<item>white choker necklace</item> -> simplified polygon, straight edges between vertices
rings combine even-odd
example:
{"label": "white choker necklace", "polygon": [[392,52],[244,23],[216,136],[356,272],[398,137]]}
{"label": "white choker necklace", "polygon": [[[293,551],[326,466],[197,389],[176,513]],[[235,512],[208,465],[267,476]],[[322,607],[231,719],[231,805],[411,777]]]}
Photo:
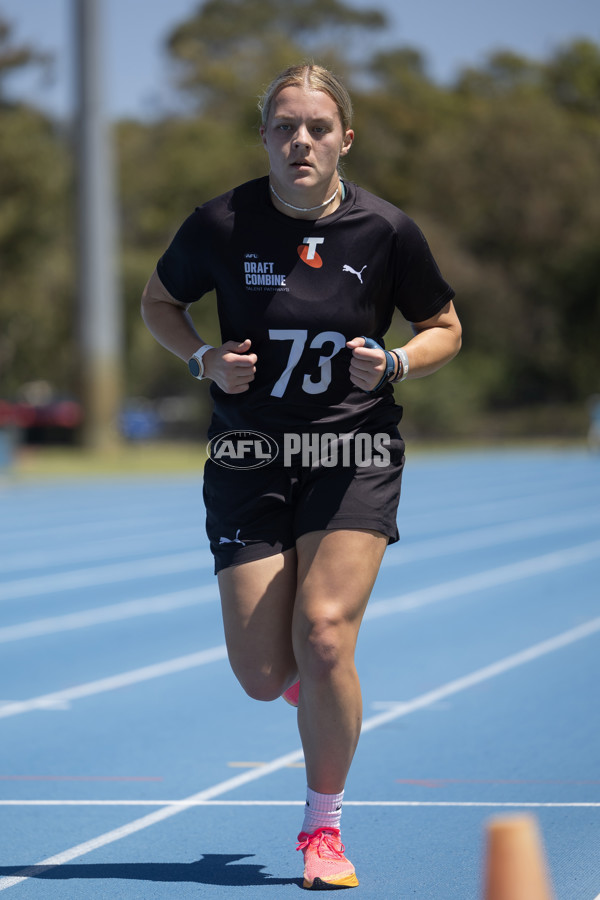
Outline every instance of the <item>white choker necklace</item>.
{"label": "white choker necklace", "polygon": [[335,192],[324,202],[316,206],[308,208],[303,208],[295,206],[282,199],[276,191],[270,182],[270,190],[281,203],[290,209],[301,212],[312,212],[323,208],[330,204],[336,197],[340,189],[339,181],[335,191]]}

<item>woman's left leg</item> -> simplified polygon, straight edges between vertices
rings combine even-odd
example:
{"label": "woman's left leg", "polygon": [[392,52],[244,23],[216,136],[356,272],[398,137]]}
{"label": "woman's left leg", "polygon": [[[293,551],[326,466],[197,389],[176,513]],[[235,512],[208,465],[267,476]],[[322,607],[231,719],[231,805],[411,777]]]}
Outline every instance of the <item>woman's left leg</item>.
{"label": "woman's left leg", "polygon": [[344,529],[308,533],[297,540],[297,589],[292,628],[293,647],[300,677],[300,694],[298,721],[305,757],[308,788],[323,794],[339,794],[343,789],[359,738],[362,719],[362,705],[360,685],[354,662],[355,647],[362,618],[389,539],[377,531]]}

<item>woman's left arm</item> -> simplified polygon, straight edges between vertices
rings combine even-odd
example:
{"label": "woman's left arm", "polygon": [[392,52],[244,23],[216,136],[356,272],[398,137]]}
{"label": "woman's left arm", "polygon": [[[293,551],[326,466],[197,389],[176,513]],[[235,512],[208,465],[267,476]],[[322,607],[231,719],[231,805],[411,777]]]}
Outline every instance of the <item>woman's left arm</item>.
{"label": "woman's left arm", "polygon": [[[400,359],[404,356],[408,361],[408,373],[405,378],[420,378],[435,372],[452,359],[460,350],[462,328],[451,300],[440,312],[431,318],[418,323],[411,323],[415,336],[401,348],[401,353],[397,355]],[[371,391],[380,383],[386,368],[386,356],[383,348],[373,349],[366,347],[364,337],[357,337],[347,342],[346,346],[353,351],[349,371],[351,382],[362,390]],[[398,375],[398,364],[396,370],[390,378]],[[403,370],[407,367],[403,363]]]}
{"label": "woman's left arm", "polygon": [[424,377],[438,370],[457,355],[461,346],[462,328],[452,301],[451,301],[438,313],[429,319],[416,323],[411,323],[415,336],[402,347],[408,357],[409,365],[408,379]]}

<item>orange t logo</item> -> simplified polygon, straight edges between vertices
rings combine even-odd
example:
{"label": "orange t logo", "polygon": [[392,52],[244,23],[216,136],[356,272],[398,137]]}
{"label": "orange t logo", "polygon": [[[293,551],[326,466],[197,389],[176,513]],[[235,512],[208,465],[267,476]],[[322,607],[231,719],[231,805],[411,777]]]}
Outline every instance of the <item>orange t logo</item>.
{"label": "orange t logo", "polygon": [[324,237],[305,237],[303,240],[303,244],[297,248],[300,258],[308,265],[315,268],[319,268],[322,267],[323,263],[322,259],[316,250],[317,246],[324,243]]}

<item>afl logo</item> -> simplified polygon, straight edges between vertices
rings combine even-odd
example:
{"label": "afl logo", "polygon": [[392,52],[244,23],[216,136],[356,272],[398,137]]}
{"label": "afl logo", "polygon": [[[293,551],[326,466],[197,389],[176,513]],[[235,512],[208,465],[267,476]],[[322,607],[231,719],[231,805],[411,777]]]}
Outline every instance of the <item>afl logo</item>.
{"label": "afl logo", "polygon": [[211,460],[222,467],[237,469],[253,469],[263,467],[269,464],[277,457],[279,450],[277,443],[267,435],[253,431],[231,431],[215,436],[207,445],[208,455]]}

